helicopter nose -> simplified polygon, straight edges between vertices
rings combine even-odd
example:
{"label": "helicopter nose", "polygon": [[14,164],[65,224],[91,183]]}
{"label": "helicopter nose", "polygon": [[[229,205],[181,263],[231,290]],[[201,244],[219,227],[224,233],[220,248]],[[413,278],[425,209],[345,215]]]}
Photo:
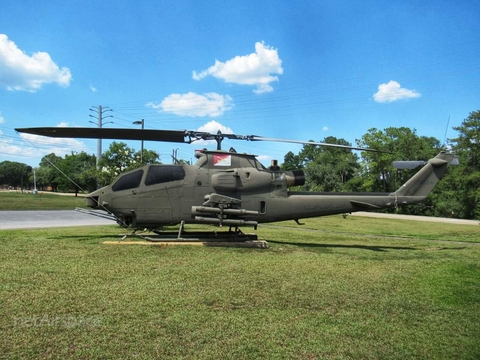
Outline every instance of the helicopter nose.
{"label": "helicopter nose", "polygon": [[99,197],[97,196],[90,196],[89,194],[89,196],[85,198],[86,206],[91,208],[98,209],[98,203]]}
{"label": "helicopter nose", "polygon": [[100,204],[100,196],[102,193],[102,189],[97,189],[97,190],[87,195],[86,199],[85,197],[86,206],[90,207],[91,208],[98,209]]}

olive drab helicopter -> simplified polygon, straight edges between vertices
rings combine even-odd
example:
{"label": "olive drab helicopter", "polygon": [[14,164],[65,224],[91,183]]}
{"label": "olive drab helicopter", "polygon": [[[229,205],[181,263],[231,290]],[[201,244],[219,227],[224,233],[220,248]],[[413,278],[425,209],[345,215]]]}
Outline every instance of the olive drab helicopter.
{"label": "olive drab helicopter", "polygon": [[[185,131],[108,128],[16,128],[18,132],[54,137],[138,140],[189,143],[199,140],[216,140],[218,149],[196,151],[197,162],[192,165],[146,165],[122,174],[111,184],[88,194],[86,204],[93,209],[102,209],[113,215],[119,224],[137,229],[146,229],[158,231],[165,226],[181,224],[209,224],[233,228],[238,232],[240,227],[250,226],[256,229],[257,224],[293,220],[300,224],[300,219],[336,214],[344,214],[359,211],[371,211],[403,205],[417,204],[425,199],[449,166],[456,158],[448,152],[441,152],[429,161],[411,178],[396,191],[391,193],[335,193],[290,191],[291,187],[305,184],[305,175],[302,170],[282,171],[275,163],[268,168],[262,165],[254,155],[221,150],[222,139],[257,141],[273,141],[330,146],[365,151],[375,150],[331,144],[267,138],[253,135],[244,136],[231,134]],[[412,167],[404,162],[403,167]]]}

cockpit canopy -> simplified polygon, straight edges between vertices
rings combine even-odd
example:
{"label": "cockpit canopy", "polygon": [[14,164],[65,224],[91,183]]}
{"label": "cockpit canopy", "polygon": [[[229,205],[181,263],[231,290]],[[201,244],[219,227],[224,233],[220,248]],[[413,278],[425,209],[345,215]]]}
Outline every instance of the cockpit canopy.
{"label": "cockpit canopy", "polygon": [[185,179],[185,170],[183,166],[175,165],[150,165],[150,166],[135,170],[132,171],[120,176],[112,185],[112,190],[113,192],[137,188],[140,186],[145,170],[147,174],[145,178],[145,185],[148,186]]}

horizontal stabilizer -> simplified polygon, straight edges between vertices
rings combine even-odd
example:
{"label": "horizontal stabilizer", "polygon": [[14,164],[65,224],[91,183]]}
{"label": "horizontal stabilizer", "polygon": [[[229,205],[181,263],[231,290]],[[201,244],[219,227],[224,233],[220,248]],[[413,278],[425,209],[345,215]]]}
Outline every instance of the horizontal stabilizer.
{"label": "horizontal stabilizer", "polygon": [[413,169],[426,164],[428,162],[424,161],[394,161],[393,164],[394,168],[399,169]]}
{"label": "horizontal stabilizer", "polygon": [[450,162],[450,165],[456,166],[460,164],[458,157],[454,157]]}
{"label": "horizontal stabilizer", "polygon": [[[393,164],[394,168],[399,169],[413,169],[427,164],[429,162],[425,161],[394,161]],[[459,165],[459,162],[457,157],[452,157],[454,158],[450,161],[449,165]]]}

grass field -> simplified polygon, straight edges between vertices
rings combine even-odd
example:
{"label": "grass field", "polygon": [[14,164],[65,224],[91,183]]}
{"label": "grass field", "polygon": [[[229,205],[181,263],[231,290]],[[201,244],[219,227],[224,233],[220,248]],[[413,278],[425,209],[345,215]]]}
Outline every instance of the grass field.
{"label": "grass field", "polygon": [[76,207],[81,207],[85,208],[85,199],[80,195],[77,197],[70,195],[64,196],[53,193],[41,191],[34,195],[30,192],[14,192],[0,191],[0,211],[5,210],[62,210],[73,209]]}
{"label": "grass field", "polygon": [[480,359],[480,227],[334,216],[308,220],[304,227],[283,223],[258,228],[259,238],[270,241],[269,250],[201,247],[117,246],[101,244],[106,240],[115,240],[121,231],[115,226],[62,229],[0,231],[0,358],[44,358],[119,359],[179,358],[196,359],[228,358],[343,359],[349,358],[388,359],[424,358],[447,359]]}

